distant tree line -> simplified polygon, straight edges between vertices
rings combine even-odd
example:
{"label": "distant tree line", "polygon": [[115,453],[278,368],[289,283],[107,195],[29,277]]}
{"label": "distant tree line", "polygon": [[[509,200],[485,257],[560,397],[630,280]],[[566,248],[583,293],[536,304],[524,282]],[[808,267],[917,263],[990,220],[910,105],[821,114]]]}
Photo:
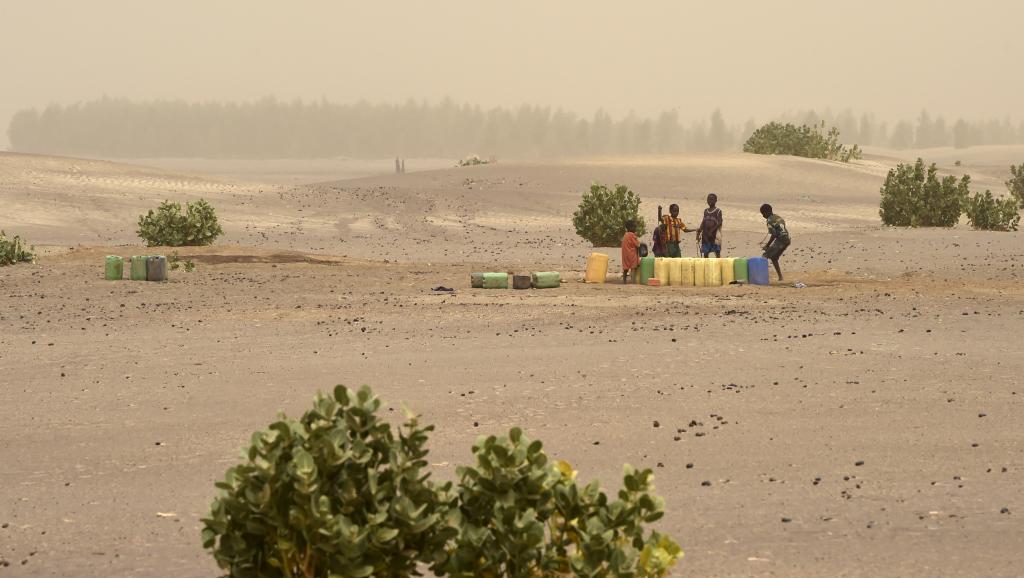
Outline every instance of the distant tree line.
{"label": "distant tree line", "polygon": [[[167,100],[139,101],[105,98],[83,103],[18,111],[11,121],[7,134],[13,151],[110,157],[299,158],[330,157],[377,158],[394,156],[462,158],[469,154],[523,157],[542,156],[737,151],[758,126],[752,118],[742,125],[728,124],[719,110],[700,121],[684,124],[674,109],[651,119],[630,114],[616,120],[604,110],[587,117],[548,107],[526,105],[516,108],[485,108],[446,100],[432,104],[409,100],[403,104],[339,104],[326,101],[281,101],[271,97],[247,103],[191,102]],[[812,111],[780,116],[776,120],[816,126],[822,121],[839,129],[845,142],[899,148],[1024,143],[1024,122],[1015,128],[1009,120],[947,123],[923,113],[916,123],[902,122],[889,125],[868,115],[855,116],[852,112],[818,114]]]}

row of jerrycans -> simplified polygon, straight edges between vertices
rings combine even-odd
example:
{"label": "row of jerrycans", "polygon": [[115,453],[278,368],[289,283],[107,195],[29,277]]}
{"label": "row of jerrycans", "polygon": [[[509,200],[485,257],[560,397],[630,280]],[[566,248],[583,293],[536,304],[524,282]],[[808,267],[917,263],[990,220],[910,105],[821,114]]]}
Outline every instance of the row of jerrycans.
{"label": "row of jerrycans", "polygon": [[[702,287],[727,285],[736,282],[758,285],[768,285],[768,261],[762,257],[746,258],[657,258],[649,256],[642,258],[635,281],[640,284],[647,284],[648,278],[656,278],[661,286],[693,286]],[[604,283],[607,275],[609,260],[608,256],[601,253],[592,253],[588,258],[585,279],[586,283]]]}

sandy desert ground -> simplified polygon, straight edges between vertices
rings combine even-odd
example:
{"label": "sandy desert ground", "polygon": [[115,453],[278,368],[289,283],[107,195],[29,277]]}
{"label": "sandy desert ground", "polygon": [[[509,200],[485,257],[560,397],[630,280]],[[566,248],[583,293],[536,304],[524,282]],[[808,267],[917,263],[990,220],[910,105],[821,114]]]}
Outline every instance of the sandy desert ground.
{"label": "sandy desert ground", "polygon": [[[850,165],[793,158],[729,155],[515,162],[306,184],[311,168],[277,165],[251,174],[194,165],[191,173],[100,161],[0,154],[0,227],[38,245],[39,263],[0,268],[0,561],[0,576],[215,576],[218,568],[200,546],[199,528],[220,477],[255,430],[267,425],[280,409],[296,415],[333,384],[371,384],[396,413],[402,401],[437,425],[430,458],[436,477],[451,478],[477,436],[518,425],[589,478],[616,489],[623,463],[653,468],[669,514],[658,524],[686,549],[677,576],[1020,576],[1024,567],[1024,345],[1024,243],[1020,234],[948,230],[891,230],[878,225],[877,193],[888,167],[914,154],[872,150],[867,160]],[[568,223],[580,195],[593,181],[628,184],[642,196],[649,223],[658,204],[681,203],[684,221],[698,218],[707,191],[720,194],[727,255],[751,255],[764,234],[757,206],[770,201],[787,220],[795,243],[783,261],[788,280],[808,287],[649,288],[578,283],[589,248]],[[103,255],[143,253],[135,232],[137,216],[163,199],[190,200],[202,197],[216,205],[227,235],[212,248],[178,250],[199,264],[196,273],[175,272],[166,284],[102,280]],[[1024,147],[979,147],[966,152],[924,151],[947,169],[972,173],[976,187],[1002,191],[1010,160],[1024,161]],[[468,288],[471,270],[560,270],[568,281],[553,291],[487,291]],[[456,294],[432,293],[438,284],[456,288]]]}

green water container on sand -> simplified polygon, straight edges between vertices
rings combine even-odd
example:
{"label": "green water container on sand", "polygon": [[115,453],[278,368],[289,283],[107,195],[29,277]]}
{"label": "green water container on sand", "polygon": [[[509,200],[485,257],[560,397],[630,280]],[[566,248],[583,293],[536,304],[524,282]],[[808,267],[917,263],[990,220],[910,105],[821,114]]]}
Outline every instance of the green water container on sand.
{"label": "green water container on sand", "polygon": [[748,258],[735,258],[733,262],[734,280],[741,283],[748,283]]}
{"label": "green water container on sand", "polygon": [[483,274],[483,289],[508,289],[509,283],[509,275],[506,273],[497,273],[492,272]]}
{"label": "green water container on sand", "polygon": [[655,277],[655,257],[651,256],[641,257],[636,282],[642,285],[647,285],[648,280],[653,277]]}
{"label": "green water container on sand", "polygon": [[535,289],[558,288],[561,283],[560,273],[556,272],[536,272],[532,274],[532,284]]}
{"label": "green water container on sand", "polygon": [[105,261],[105,280],[123,280],[124,259],[119,256],[106,256]]}
{"label": "green water container on sand", "polygon": [[147,266],[148,256],[132,256],[130,264],[130,279],[134,281],[143,281],[147,280]]}

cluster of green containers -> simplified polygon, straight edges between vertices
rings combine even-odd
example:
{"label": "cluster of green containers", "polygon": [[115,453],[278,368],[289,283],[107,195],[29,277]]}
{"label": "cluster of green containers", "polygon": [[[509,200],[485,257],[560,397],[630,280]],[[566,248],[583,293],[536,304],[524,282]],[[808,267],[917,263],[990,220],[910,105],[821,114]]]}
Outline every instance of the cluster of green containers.
{"label": "cluster of green containers", "polygon": [[471,284],[473,288],[496,289],[508,289],[511,281],[514,289],[527,289],[532,288],[536,289],[557,288],[561,283],[560,272],[535,272],[530,275],[512,275],[500,272],[471,273]]}
{"label": "cluster of green containers", "polygon": [[[131,256],[129,267],[129,279],[135,281],[167,281],[167,260],[165,256],[156,255],[154,256]],[[105,280],[123,280],[125,260],[119,256],[107,256],[105,260]]]}

